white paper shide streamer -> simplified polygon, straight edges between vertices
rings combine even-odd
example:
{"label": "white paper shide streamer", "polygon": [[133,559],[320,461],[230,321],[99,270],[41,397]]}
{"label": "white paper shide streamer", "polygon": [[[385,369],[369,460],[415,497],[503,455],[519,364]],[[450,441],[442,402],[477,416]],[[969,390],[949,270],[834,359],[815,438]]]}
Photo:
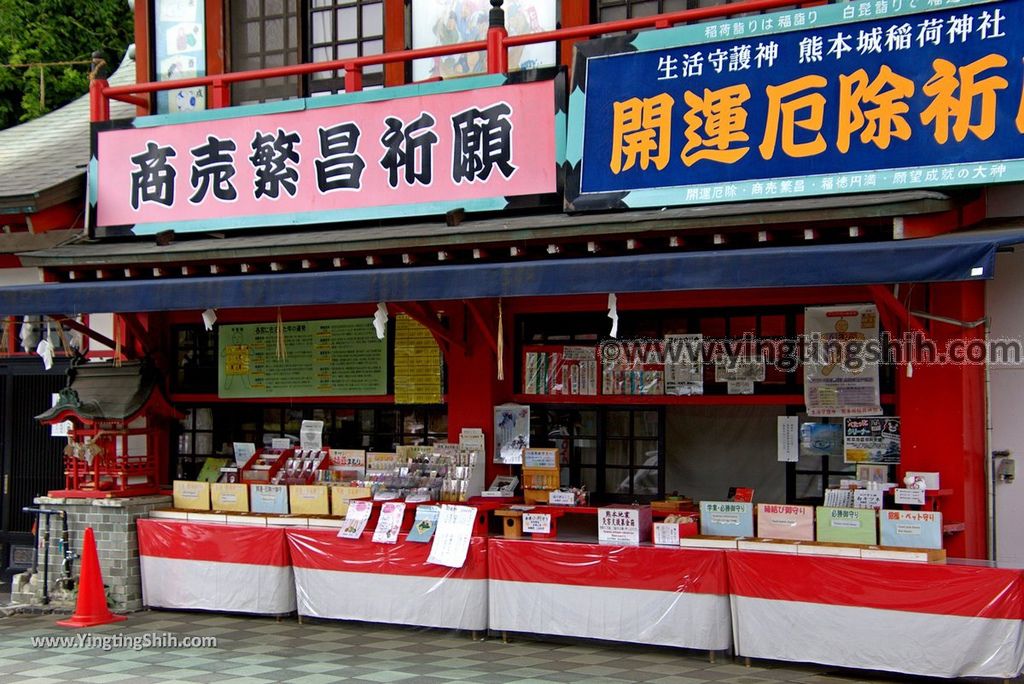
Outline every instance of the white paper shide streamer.
{"label": "white paper shide streamer", "polygon": [[608,298],[608,317],[613,321],[609,335],[612,338],[617,338],[618,321],[617,300],[615,293],[609,293]]}
{"label": "white paper shide streamer", "polygon": [[377,310],[373,317],[373,325],[378,339],[383,340],[385,336],[385,333],[388,320],[388,312],[386,303],[380,302],[377,306]]}

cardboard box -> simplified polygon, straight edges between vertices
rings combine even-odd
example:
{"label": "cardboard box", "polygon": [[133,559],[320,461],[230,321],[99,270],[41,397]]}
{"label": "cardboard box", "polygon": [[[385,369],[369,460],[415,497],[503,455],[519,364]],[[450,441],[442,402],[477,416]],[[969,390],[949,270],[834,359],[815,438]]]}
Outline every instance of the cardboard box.
{"label": "cardboard box", "polygon": [[324,485],[289,485],[289,491],[290,509],[292,514],[313,515],[329,515],[329,496],[328,487]]}
{"label": "cardboard box", "polygon": [[210,484],[206,482],[175,480],[173,484],[173,507],[180,510],[197,511],[210,511]]}
{"label": "cardboard box", "polygon": [[846,544],[874,545],[878,543],[876,517],[876,511],[872,509],[860,509],[841,507],[817,507],[816,512],[816,540],[820,542],[830,542]]}
{"label": "cardboard box", "polygon": [[288,490],[286,485],[254,484],[250,484],[250,511],[256,513],[289,514],[288,502]]}
{"label": "cardboard box", "polygon": [[781,504],[762,504],[757,504],[757,533],[759,538],[781,540],[814,541],[814,508],[810,506],[801,506]]}
{"label": "cardboard box", "polygon": [[348,501],[356,499],[369,499],[372,495],[370,487],[334,486],[330,486],[330,511],[333,516],[346,516],[348,508]]}
{"label": "cardboard box", "polygon": [[652,530],[652,513],[649,505],[638,506],[622,505],[617,505],[598,508],[598,539],[601,544],[616,544],[637,545],[645,541],[649,541]]}
{"label": "cardboard box", "polygon": [[700,502],[700,531],[702,536],[729,536],[737,538],[754,536],[753,517],[753,505],[749,502],[725,502],[704,501]]}
{"label": "cardboard box", "polygon": [[211,483],[212,508],[216,511],[249,513],[249,486],[241,483]]}

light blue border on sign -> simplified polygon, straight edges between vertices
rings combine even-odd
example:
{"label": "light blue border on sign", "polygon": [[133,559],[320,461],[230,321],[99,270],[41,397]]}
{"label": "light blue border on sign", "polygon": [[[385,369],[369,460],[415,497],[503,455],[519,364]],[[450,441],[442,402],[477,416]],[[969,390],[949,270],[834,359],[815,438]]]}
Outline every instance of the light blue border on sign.
{"label": "light blue border on sign", "polygon": [[507,205],[505,197],[496,197],[470,200],[459,200],[423,203],[407,205],[391,205],[312,212],[246,216],[212,219],[205,219],[135,224],[132,231],[134,235],[152,235],[169,230],[179,233],[205,232],[215,230],[273,227],[392,218],[423,216],[436,216],[457,208],[471,212],[503,210]]}
{"label": "light blue border on sign", "polygon": [[[1024,181],[1024,159],[1016,159],[922,167],[905,167],[871,171],[856,171],[783,178],[756,179],[743,181],[700,184],[630,191],[622,201],[631,208],[644,208],[775,199],[898,190],[922,190],[940,187],[986,184],[992,182],[993,172],[997,173],[999,182]],[[931,178],[930,173],[938,174],[936,179]],[[870,186],[864,183],[871,178]],[[784,192],[783,187],[793,188]],[[952,172],[953,178],[945,177]]]}

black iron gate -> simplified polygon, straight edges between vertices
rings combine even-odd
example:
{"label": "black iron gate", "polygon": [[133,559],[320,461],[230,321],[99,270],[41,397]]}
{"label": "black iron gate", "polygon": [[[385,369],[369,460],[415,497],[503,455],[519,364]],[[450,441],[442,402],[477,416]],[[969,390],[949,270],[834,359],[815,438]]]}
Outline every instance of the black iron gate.
{"label": "black iron gate", "polygon": [[35,422],[34,417],[51,406],[52,395],[66,385],[65,366],[56,364],[51,371],[43,371],[39,358],[15,359],[0,365],[0,484],[0,569],[5,579],[31,562],[33,517],[22,512],[22,507],[31,505],[34,498],[50,490],[63,488],[62,453],[67,441],[50,435],[50,429]]}

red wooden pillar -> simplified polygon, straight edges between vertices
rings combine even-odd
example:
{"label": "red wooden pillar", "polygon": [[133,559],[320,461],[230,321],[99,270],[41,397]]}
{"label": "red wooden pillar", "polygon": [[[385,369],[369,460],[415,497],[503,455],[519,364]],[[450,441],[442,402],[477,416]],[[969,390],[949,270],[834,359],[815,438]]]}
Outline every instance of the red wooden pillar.
{"label": "red wooden pillar", "polygon": [[[914,364],[912,377],[907,378],[906,368],[899,368],[897,377],[898,413],[902,418],[902,461],[899,471],[899,479],[907,471],[940,471],[942,488],[952,490],[952,494],[939,502],[944,524],[964,522],[964,531],[945,538],[948,556],[983,559],[987,557],[985,458],[985,365],[948,362],[938,364]],[[928,312],[962,321],[973,321],[984,317],[984,284],[979,281],[931,285]],[[962,340],[977,349],[984,339],[983,326],[972,329],[931,321],[929,337],[937,344],[939,353],[944,353],[946,344],[953,340]]]}
{"label": "red wooden pillar", "polygon": [[[447,375],[448,419],[449,441],[456,442],[462,428],[482,428],[485,434],[489,459],[485,468],[485,487],[499,471],[492,465],[493,437],[493,407],[508,400],[507,383],[497,381],[497,363],[495,353],[488,338],[495,339],[497,323],[497,301],[489,300],[478,304],[483,319],[490,329],[488,334],[481,330],[480,324],[460,302],[447,310],[452,331],[462,331],[466,345],[465,350],[452,347],[447,356]],[[507,379],[511,374],[510,353],[506,353],[505,372]],[[508,322],[506,318],[506,351],[510,348]],[[508,467],[503,467],[499,474],[508,474]]]}

